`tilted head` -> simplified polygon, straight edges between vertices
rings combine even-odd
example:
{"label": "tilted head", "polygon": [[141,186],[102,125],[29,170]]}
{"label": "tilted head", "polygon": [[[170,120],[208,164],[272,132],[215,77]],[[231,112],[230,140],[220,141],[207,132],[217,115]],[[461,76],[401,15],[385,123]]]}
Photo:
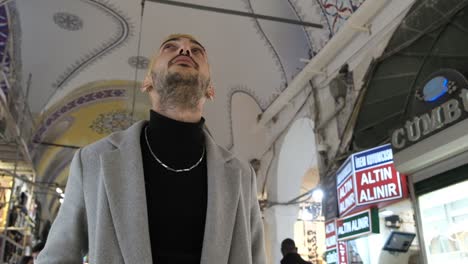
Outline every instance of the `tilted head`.
{"label": "tilted head", "polygon": [[150,93],[153,105],[157,108],[168,109],[174,108],[191,111],[202,107],[207,97],[213,96],[213,88],[211,87],[210,70],[206,51],[202,44],[196,40],[193,36],[185,34],[174,34],[167,37],[163,42],[151,61],[148,72],[143,85],[142,90]]}

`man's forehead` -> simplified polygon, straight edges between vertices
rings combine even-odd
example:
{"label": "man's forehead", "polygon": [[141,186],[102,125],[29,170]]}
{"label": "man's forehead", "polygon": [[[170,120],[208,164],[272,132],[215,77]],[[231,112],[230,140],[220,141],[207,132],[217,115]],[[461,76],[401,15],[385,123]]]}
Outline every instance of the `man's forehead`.
{"label": "man's forehead", "polygon": [[189,34],[172,34],[170,35],[164,39],[160,47],[161,47],[166,43],[172,41],[177,41],[183,38],[190,40],[190,42],[191,42],[198,45],[204,49],[205,49],[203,45],[198,41],[197,41],[195,37]]}

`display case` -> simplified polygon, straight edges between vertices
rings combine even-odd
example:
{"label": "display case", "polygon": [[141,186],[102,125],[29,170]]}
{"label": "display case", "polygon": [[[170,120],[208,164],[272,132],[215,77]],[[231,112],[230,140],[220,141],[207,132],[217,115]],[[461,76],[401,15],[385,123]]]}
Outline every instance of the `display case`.
{"label": "display case", "polygon": [[457,264],[468,263],[468,180],[423,194],[418,197],[419,206],[422,223],[422,229],[424,240],[426,254],[428,263],[446,263]]}

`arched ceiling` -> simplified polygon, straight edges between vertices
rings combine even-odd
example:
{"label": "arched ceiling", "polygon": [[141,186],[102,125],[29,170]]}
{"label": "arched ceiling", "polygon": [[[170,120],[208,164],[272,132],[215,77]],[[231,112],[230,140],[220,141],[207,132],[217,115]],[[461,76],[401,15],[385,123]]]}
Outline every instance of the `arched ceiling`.
{"label": "arched ceiling", "polygon": [[[228,100],[237,91],[244,91],[257,101],[261,109],[266,109],[305,64],[299,60],[309,58],[321,48],[331,35],[330,26],[338,28],[338,24],[363,1],[330,1],[274,1],[254,0],[220,1],[213,0],[197,1],[199,5],[208,6],[310,22],[322,25],[322,29],[218,13],[152,2],[147,0],[144,12],[140,55],[149,58],[164,37],[173,32],[187,32],[196,35],[207,48],[212,66],[213,78],[217,91],[217,101],[208,106],[207,117],[216,137],[221,144],[228,146],[232,143],[230,127],[224,120],[229,120]],[[114,0],[48,0],[36,1],[16,0],[21,22],[21,46],[23,66],[23,75],[32,74],[32,82],[29,99],[30,106],[33,113],[42,113],[75,89],[90,82],[105,80],[135,80],[134,58],[137,54],[140,12],[140,1]],[[142,69],[138,71],[137,80],[141,80],[145,71],[143,62]],[[26,77],[22,84],[26,87]]]}
{"label": "arched ceiling", "polygon": [[[264,140],[254,140],[259,134],[246,132],[251,130],[258,114],[265,110],[281,93],[292,79],[305,65],[303,59],[313,58],[347,19],[365,0],[235,0],[231,1],[211,0],[199,0],[196,5],[226,9],[249,14],[257,14],[313,23],[319,27],[304,26],[179,6],[152,0],[146,0],[142,27],[140,23],[141,6],[139,1],[117,0],[17,0],[9,2],[9,9],[17,13],[13,21],[18,29],[14,41],[16,49],[20,55],[17,59],[23,90],[27,91],[28,83],[26,77],[31,74],[28,102],[32,112],[37,118],[33,152],[39,180],[44,180],[65,185],[68,165],[74,146],[78,147],[91,143],[113,131],[125,128],[125,122],[99,134],[92,128],[96,120],[111,116],[111,124],[117,118],[129,118],[135,93],[137,97],[134,120],[147,117],[149,105],[138,89],[134,92],[134,79],[138,82],[143,79],[149,59],[164,37],[172,33],[189,33],[195,35],[206,47],[212,69],[212,77],[216,91],[215,101],[207,103],[205,115],[209,127],[218,143],[230,149],[237,150],[250,159],[267,147]],[[137,55],[140,29],[141,33],[141,51]],[[245,109],[251,109],[251,117],[240,117],[249,114]],[[191,5],[192,1],[184,0],[179,2]],[[55,143],[55,147],[39,143]],[[136,55],[143,56],[137,61]]]}

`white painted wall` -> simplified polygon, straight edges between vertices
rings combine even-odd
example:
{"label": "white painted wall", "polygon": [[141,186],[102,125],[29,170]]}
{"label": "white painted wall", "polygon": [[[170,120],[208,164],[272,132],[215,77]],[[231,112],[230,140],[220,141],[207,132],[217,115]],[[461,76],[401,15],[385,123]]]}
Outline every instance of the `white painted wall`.
{"label": "white painted wall", "polygon": [[316,167],[316,157],[315,136],[313,132],[314,123],[310,119],[306,118],[302,118],[295,121],[285,137],[279,155],[277,174],[278,176],[276,180],[271,182],[272,184],[269,189],[269,197],[277,201],[285,202],[292,199],[300,194],[300,187],[302,183],[303,177],[310,167]]}
{"label": "white painted wall", "polygon": [[[278,202],[287,202],[298,196],[301,192],[301,188],[304,178],[311,168],[317,167],[317,160],[315,142],[315,135],[313,131],[314,123],[308,118],[299,118],[293,122],[292,126],[288,129],[280,147],[278,157],[276,170],[271,172],[268,187],[268,200]],[[294,238],[294,225],[297,220],[298,214],[298,205],[278,206],[280,205],[265,209],[264,214],[266,231],[268,229],[267,243],[270,260],[270,263],[279,263],[282,257],[280,250],[281,241],[286,238]]]}

